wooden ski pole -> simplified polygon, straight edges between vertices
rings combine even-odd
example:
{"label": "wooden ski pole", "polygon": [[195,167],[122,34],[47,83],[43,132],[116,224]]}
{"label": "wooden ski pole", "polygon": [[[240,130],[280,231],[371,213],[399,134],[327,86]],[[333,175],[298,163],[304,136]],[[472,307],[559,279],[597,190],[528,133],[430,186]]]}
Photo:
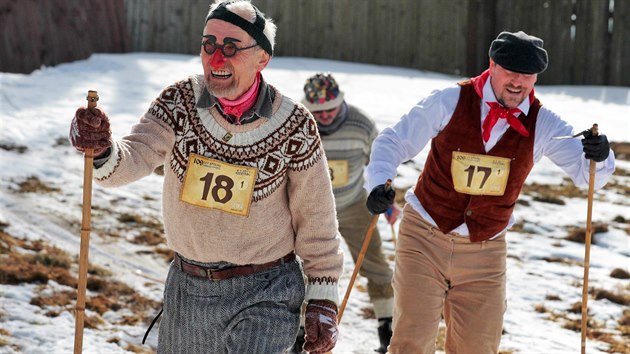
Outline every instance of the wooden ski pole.
{"label": "wooden ski pole", "polygon": [[[348,286],[338,314],[338,324],[340,323],[350,294],[353,287],[353,285],[358,274],[373,233],[378,221],[380,214],[376,214],[372,216],[371,221],[368,227],[361,250],[356,262],[353,273],[351,277],[350,282]],[[388,179],[384,187],[388,190],[391,186],[392,181]]]}
{"label": "wooden ski pole", "polygon": [[[588,324],[588,311],[587,307],[588,297],[588,284],[589,272],[590,252],[590,248],[592,233],[592,211],[596,165],[596,161],[590,160],[589,171],[589,186],[588,193],[587,216],[585,236],[585,248],[583,285],[582,300],[581,338],[581,354],[585,354],[586,336],[586,332]],[[598,135],[598,124],[593,124],[592,131],[593,137]]]}
{"label": "wooden ski pole", "polygon": [[[76,313],[74,349],[74,354],[78,354],[82,353],[83,336],[85,309],[85,298],[87,282],[87,275],[91,214],[91,201],[92,187],[93,167],[94,149],[89,148],[84,151],[84,170],[83,193],[81,236],[79,262],[79,272],[77,290],[77,300],[75,309]],[[87,95],[88,109],[95,108],[98,100],[98,95],[96,91],[89,90]]]}
{"label": "wooden ski pole", "polygon": [[394,225],[395,224],[390,224],[391,229],[392,239],[395,249],[397,245],[396,232]]}

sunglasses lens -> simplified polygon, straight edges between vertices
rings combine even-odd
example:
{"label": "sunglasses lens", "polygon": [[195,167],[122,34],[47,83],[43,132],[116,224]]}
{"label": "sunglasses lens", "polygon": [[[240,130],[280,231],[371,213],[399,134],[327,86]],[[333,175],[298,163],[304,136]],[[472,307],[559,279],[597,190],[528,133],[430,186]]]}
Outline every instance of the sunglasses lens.
{"label": "sunglasses lens", "polygon": [[237,51],[237,48],[235,44],[233,43],[225,43],[223,46],[222,51],[225,57],[231,57],[235,55]]}
{"label": "sunglasses lens", "polygon": [[209,55],[211,55],[215,52],[217,48],[214,43],[212,43],[209,41],[205,41],[203,44],[204,51]]}

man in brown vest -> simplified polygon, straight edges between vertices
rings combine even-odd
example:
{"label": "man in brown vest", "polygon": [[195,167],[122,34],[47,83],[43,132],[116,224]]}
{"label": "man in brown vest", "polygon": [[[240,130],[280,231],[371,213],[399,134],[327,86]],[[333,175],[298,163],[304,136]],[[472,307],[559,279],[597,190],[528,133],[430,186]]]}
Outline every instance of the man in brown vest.
{"label": "man in brown vest", "polygon": [[590,159],[596,161],[595,188],[602,188],[614,170],[614,158],[605,135],[595,135],[589,130],[583,132],[584,139],[555,140],[551,137],[573,135],[573,127],[542,105],[533,92],[537,76],[547,68],[548,58],[541,39],[522,32],[501,32],[489,48],[490,67],[479,76],[442,90],[435,91],[417,104],[396,124],[383,130],[373,144],[368,173],[367,188],[371,191],[366,204],[372,214],[383,213],[394,201],[394,191],[384,187],[385,180],[394,179],[399,164],[413,158],[431,141],[430,150],[423,171],[414,187],[407,192],[396,252],[396,263],[393,281],[395,302],[393,335],[389,349],[389,353],[433,353],[442,312],[447,326],[445,352],[477,354],[497,353],[502,331],[503,314],[506,308],[506,230],[514,224],[513,210],[520,191],[534,164],[545,156],[566,172],[576,185],[588,185]]}

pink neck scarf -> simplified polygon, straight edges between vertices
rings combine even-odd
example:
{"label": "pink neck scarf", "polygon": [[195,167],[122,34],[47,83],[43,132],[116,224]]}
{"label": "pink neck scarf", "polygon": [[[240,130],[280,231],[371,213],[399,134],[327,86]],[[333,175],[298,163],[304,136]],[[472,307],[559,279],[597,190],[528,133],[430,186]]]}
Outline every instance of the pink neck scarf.
{"label": "pink neck scarf", "polygon": [[252,85],[245,93],[235,100],[231,100],[223,98],[217,98],[223,109],[224,113],[235,116],[236,118],[236,124],[241,125],[240,120],[242,115],[255,104],[258,96],[260,79],[260,72],[257,72],[256,77]]}

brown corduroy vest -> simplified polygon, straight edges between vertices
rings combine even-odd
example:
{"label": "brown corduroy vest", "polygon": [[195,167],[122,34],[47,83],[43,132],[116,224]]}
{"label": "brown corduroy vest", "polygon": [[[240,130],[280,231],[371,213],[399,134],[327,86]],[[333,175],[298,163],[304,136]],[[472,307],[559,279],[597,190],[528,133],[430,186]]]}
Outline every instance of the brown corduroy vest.
{"label": "brown corduroy vest", "polygon": [[[541,106],[538,99],[534,100],[526,117],[520,117],[521,121],[529,133],[529,137],[524,137],[510,127],[493,148],[486,153],[481,137],[480,107],[481,101],[470,80],[459,83],[461,90],[457,106],[451,119],[445,129],[432,139],[431,148],[423,171],[418,180],[414,193],[442,232],[448,233],[465,222],[470,232],[470,242],[476,242],[486,240],[501,232],[507,225],[524,182],[533,166],[533,146],[537,114]],[[472,195],[457,192],[454,188],[451,172],[451,158],[454,151],[510,158],[510,171],[505,191],[502,196]]]}

